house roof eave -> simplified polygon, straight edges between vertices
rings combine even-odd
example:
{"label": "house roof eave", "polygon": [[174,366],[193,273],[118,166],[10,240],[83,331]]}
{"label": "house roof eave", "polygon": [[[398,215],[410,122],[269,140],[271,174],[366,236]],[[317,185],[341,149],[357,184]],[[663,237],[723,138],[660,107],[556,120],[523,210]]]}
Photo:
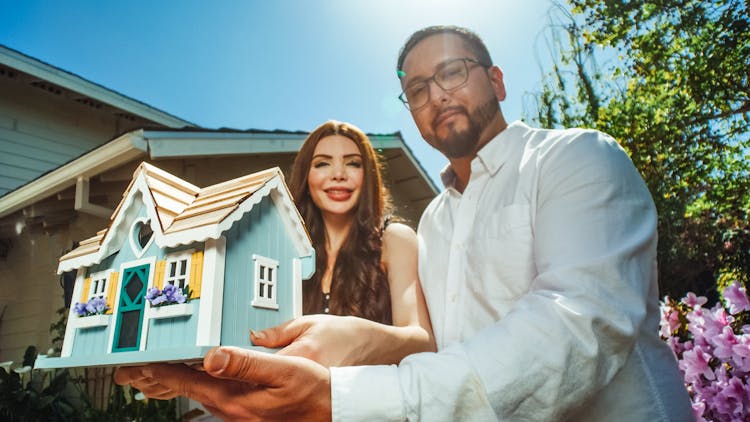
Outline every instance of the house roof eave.
{"label": "house roof eave", "polygon": [[128,162],[147,153],[148,146],[142,135],[142,130],[127,133],[51,171],[5,195],[0,198],[0,217],[6,216],[48,196],[75,184],[79,177],[88,178]]}
{"label": "house roof eave", "polygon": [[114,107],[168,127],[175,127],[196,126],[195,124],[155,108],[95,83],[87,80],[67,71],[48,64],[3,45],[0,45],[0,63],[66,89],[73,91]]}

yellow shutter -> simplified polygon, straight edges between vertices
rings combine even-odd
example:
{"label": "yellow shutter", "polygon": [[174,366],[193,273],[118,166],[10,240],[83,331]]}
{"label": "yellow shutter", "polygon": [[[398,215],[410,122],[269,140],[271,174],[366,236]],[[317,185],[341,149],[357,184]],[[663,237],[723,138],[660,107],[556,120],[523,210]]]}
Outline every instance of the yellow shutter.
{"label": "yellow shutter", "polygon": [[166,260],[161,260],[156,262],[153,287],[155,287],[161,290],[163,288],[164,282],[166,264]]}
{"label": "yellow shutter", "polygon": [[115,304],[116,293],[119,286],[118,282],[119,280],[119,272],[112,272],[110,275],[107,290],[106,298],[106,302],[109,307],[105,314],[112,314]]}
{"label": "yellow shutter", "polygon": [[204,255],[203,251],[198,251],[193,253],[191,259],[191,264],[189,285],[192,292],[191,298],[195,299],[200,297],[202,282],[203,256]]}
{"label": "yellow shutter", "polygon": [[83,287],[81,294],[80,300],[79,302],[84,304],[88,302],[88,298],[90,287],[92,280],[90,277],[84,280]]}

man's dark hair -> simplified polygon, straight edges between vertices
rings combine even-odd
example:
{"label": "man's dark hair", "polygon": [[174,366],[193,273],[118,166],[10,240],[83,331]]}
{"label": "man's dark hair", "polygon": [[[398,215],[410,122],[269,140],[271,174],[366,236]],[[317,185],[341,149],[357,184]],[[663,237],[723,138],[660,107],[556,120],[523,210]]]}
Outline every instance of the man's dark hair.
{"label": "man's dark hair", "polygon": [[463,27],[442,25],[440,26],[432,26],[421,29],[412,34],[401,49],[399,55],[397,63],[397,71],[402,70],[403,65],[406,55],[421,41],[430,36],[438,34],[453,34],[462,38],[467,48],[475,54],[477,60],[486,65],[492,65],[492,60],[488,51],[484,43],[479,36],[472,31]]}

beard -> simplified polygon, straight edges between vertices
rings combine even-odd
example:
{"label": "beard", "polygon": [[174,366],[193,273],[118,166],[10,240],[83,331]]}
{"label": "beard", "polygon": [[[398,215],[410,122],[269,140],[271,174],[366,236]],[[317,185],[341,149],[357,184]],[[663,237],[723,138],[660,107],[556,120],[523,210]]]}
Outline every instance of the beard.
{"label": "beard", "polygon": [[[466,108],[462,106],[453,106],[451,108],[465,115],[469,125],[463,130],[458,130],[454,127],[451,127],[448,134],[441,138],[436,135],[431,144],[449,159],[465,157],[475,154],[482,145],[479,144],[482,132],[488,127],[499,112],[499,105],[497,99],[492,97],[470,114]],[[434,133],[437,133],[434,121],[432,125]]]}

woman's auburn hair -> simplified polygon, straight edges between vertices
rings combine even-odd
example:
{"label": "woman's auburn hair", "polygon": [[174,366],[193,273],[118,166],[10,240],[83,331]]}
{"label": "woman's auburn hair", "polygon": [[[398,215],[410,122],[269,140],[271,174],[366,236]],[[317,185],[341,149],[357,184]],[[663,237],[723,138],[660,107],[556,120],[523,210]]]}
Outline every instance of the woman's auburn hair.
{"label": "woman's auburn hair", "polygon": [[381,263],[383,219],[391,210],[390,196],[382,181],[379,158],[366,134],[355,126],[348,123],[331,120],[324,123],[309,134],[295,158],[290,177],[289,186],[296,205],[309,231],[316,252],[316,270],[311,279],[303,282],[303,314],[320,313],[323,307],[321,284],[328,260],[326,248],[327,240],[322,214],[309,193],[308,178],[314,152],[319,141],[328,136],[339,135],[354,141],[362,156],[363,180],[359,200],[354,209],[354,219],[349,235],[341,247],[333,270],[329,304],[329,314],[356,316],[387,324],[392,323],[390,291],[386,273]]}

